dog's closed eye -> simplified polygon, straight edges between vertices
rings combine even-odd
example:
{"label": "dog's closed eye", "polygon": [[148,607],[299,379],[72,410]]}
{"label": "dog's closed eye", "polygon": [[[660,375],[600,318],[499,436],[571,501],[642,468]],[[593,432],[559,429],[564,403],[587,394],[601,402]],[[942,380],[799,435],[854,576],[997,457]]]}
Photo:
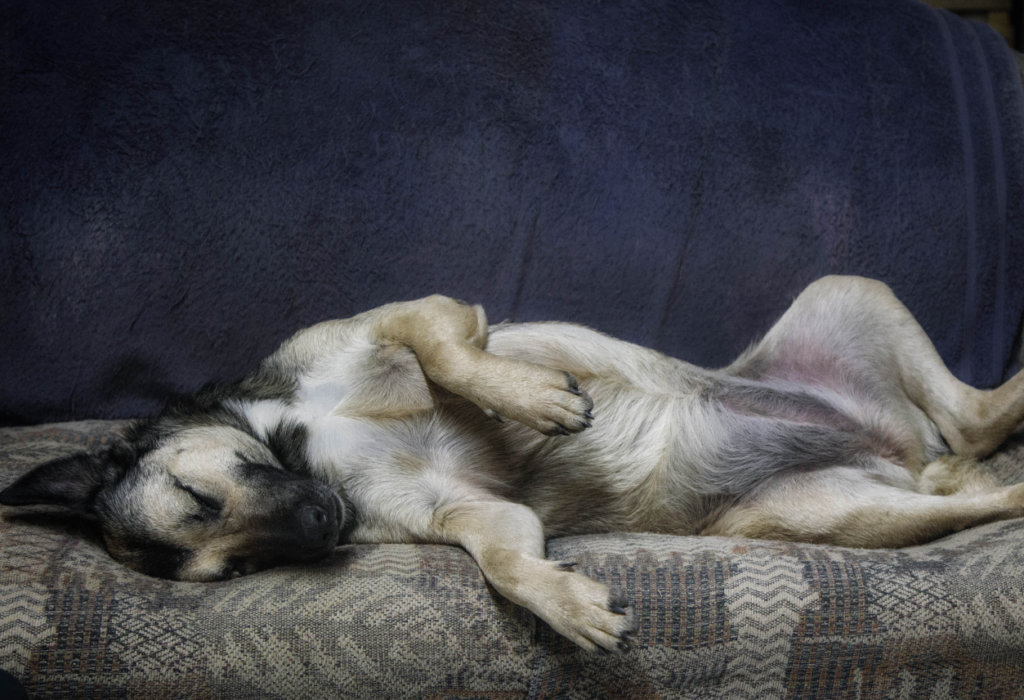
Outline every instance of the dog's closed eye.
{"label": "dog's closed eye", "polygon": [[176,479],[175,483],[178,488],[187,493],[198,503],[205,513],[212,516],[219,515],[223,508],[223,503],[219,500],[211,496],[202,493]]}

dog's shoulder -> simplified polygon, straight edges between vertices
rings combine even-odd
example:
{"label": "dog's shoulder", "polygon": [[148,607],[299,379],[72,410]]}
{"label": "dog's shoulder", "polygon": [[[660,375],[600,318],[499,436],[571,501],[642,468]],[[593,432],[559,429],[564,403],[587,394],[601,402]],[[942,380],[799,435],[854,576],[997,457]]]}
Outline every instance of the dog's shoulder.
{"label": "dog's shoulder", "polygon": [[277,351],[265,359],[247,382],[250,386],[291,387],[291,393],[280,398],[306,421],[330,415],[369,419],[397,417],[429,410],[433,405],[430,388],[414,352],[405,346],[389,342],[377,332],[380,308],[348,319],[322,322],[298,332],[284,343]]}

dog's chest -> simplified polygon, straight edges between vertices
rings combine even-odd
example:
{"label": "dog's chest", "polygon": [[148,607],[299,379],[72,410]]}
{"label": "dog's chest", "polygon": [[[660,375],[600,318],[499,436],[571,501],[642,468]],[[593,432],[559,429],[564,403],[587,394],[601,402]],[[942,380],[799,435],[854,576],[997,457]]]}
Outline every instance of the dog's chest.
{"label": "dog's chest", "polygon": [[507,475],[497,473],[504,460],[497,456],[484,436],[468,432],[458,418],[431,410],[413,410],[401,416],[348,415],[344,408],[353,406],[346,383],[335,378],[313,382],[302,382],[292,402],[264,401],[246,406],[243,411],[261,438],[269,439],[280,426],[298,424],[304,428],[306,456],[311,475],[345,493],[357,512],[357,526],[352,535],[353,541],[416,541],[425,535],[428,517],[446,504],[467,499],[473,500],[492,495],[508,495]]}
{"label": "dog's chest", "polygon": [[286,428],[301,426],[304,443],[301,447],[309,466],[318,477],[337,484],[337,473],[347,462],[359,462],[360,453],[373,443],[374,431],[373,426],[354,417],[339,415],[338,410],[351,394],[350,385],[344,376],[311,380],[302,377],[297,391],[290,401],[270,400],[243,403],[238,406],[261,440],[272,444],[275,435]]}

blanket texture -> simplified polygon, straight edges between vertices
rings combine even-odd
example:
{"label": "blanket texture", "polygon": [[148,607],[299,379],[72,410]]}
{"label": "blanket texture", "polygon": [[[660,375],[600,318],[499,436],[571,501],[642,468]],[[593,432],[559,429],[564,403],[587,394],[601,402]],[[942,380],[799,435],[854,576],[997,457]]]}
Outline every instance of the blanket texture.
{"label": "blanket texture", "polygon": [[237,377],[300,326],[436,291],[486,305],[493,320],[572,320],[703,365],[725,365],[772,322],[801,288],[826,272],[855,273],[882,279],[909,305],[958,377],[983,387],[1004,378],[1024,304],[1024,96],[1011,52],[993,30],[910,0],[617,0],[516,0],[485,4],[470,0],[246,2],[10,0],[0,8],[0,323],[0,418],[9,425],[79,417],[129,417],[153,412],[168,392],[192,391],[207,380]]}
{"label": "blanket texture", "polygon": [[[928,545],[901,550],[870,550],[725,538],[617,535],[562,538],[548,543],[549,557],[579,561],[579,571],[625,588],[641,619],[636,648],[622,657],[586,653],[493,592],[470,556],[459,548],[435,545],[354,545],[340,548],[320,566],[281,568],[227,582],[200,584],[151,579],[116,564],[103,550],[93,529],[65,518],[9,511],[0,516],[0,666],[20,678],[33,699],[94,698],[285,700],[297,698],[489,700],[594,699],[799,699],[974,698],[1018,700],[1024,683],[1024,602],[1020,573],[1024,568],[1024,520],[1004,521],[965,531]],[[0,489],[39,462],[107,442],[117,424],[99,421],[0,430]],[[1024,435],[1019,435],[986,464],[1004,484],[1024,481]]]}

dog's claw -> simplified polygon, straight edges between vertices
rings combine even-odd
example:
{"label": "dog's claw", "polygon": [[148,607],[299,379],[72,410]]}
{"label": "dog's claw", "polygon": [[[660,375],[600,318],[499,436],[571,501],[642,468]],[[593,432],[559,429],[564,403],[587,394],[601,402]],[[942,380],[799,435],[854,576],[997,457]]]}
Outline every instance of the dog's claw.
{"label": "dog's claw", "polygon": [[614,608],[619,608],[624,610],[629,604],[628,598],[623,590],[616,586],[609,590],[608,609],[614,612]]}
{"label": "dog's claw", "polygon": [[499,423],[504,423],[504,421],[500,414],[490,409],[485,410],[485,414],[492,419]]}
{"label": "dog's claw", "polygon": [[556,568],[560,571],[572,571],[574,567],[578,565],[578,562],[573,561],[569,562],[559,562]]}
{"label": "dog's claw", "polygon": [[[583,412],[583,416],[589,421],[593,421],[594,417],[591,411],[588,410]],[[589,423],[587,427],[590,427]]]}
{"label": "dog's claw", "polygon": [[625,615],[626,611],[621,607],[617,605],[611,605],[609,608],[610,612],[620,615]]}

